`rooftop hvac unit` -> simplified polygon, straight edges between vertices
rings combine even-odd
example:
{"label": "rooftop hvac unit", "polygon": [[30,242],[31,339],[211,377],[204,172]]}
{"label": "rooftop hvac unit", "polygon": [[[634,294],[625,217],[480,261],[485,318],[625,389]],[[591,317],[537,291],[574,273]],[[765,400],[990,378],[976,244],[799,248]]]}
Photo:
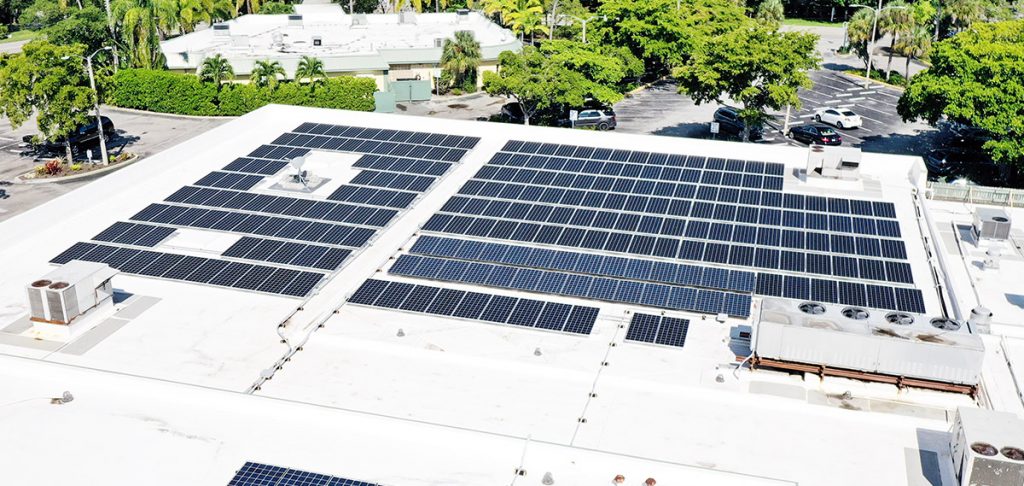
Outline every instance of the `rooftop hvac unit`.
{"label": "rooftop hvac unit", "polygon": [[973,221],[972,231],[976,240],[986,239],[1001,240],[1005,240],[1009,238],[1012,223],[1007,213],[1003,209],[979,207],[975,211]]}
{"label": "rooftop hvac unit", "polygon": [[469,9],[459,9],[456,11],[459,21],[463,21],[468,19],[470,11]]}
{"label": "rooftop hvac unit", "polygon": [[288,26],[297,27],[303,27],[303,16],[300,14],[289,14],[288,17]]}
{"label": "rooftop hvac unit", "polygon": [[313,37],[312,35],[312,45],[315,46],[322,46],[322,36],[318,35],[314,35]]}
{"label": "rooftop hvac unit", "polygon": [[225,23],[217,23],[212,26],[214,36],[230,36],[230,28],[229,24]]}
{"label": "rooftop hvac unit", "polygon": [[28,285],[27,289],[30,307],[30,320],[42,323],[69,325],[75,318],[111,298],[113,294],[111,279],[118,272],[105,264],[75,260],[70,262]]}
{"label": "rooftop hvac unit", "polygon": [[931,319],[919,314],[885,311],[825,303],[802,302],[786,299],[764,299],[759,321],[754,325],[751,348],[759,358],[902,377],[973,386],[979,383],[984,349],[981,338],[973,333],[966,323],[944,319]]}
{"label": "rooftop hvac unit", "polygon": [[434,41],[434,47],[437,48],[442,48],[446,39],[444,38],[435,38]]}
{"label": "rooftop hvac unit", "polygon": [[859,167],[861,160],[861,153],[860,149],[845,147],[829,147],[818,145],[810,145],[809,150],[806,171],[808,175],[819,174],[823,177],[837,179],[859,179]]}
{"label": "rooftop hvac unit", "polygon": [[1011,413],[964,407],[959,407],[952,430],[950,448],[955,473],[961,486],[1019,486],[1024,484],[1024,422]]}

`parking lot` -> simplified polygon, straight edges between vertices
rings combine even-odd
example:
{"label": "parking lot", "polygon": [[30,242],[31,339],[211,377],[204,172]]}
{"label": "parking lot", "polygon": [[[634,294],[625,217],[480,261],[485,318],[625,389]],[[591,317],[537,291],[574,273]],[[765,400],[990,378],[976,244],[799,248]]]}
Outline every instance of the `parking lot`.
{"label": "parking lot", "polygon": [[[12,184],[18,175],[33,170],[37,157],[21,141],[23,136],[37,133],[35,122],[29,121],[15,131],[6,120],[0,120],[0,192],[0,220],[6,219],[84,185],[94,178],[60,183],[30,184]],[[117,130],[117,134],[108,147],[110,154],[117,154],[124,150],[144,157],[154,154],[226,122],[231,118],[191,118],[167,116],[108,108],[104,108],[102,113],[112,120]]]}
{"label": "parking lot", "polygon": [[[896,104],[900,94],[899,89],[835,71],[817,70],[809,73],[814,85],[809,89],[799,91],[802,108],[790,112],[790,126],[813,123],[814,110],[831,106],[850,109],[862,117],[865,125],[861,128],[837,130],[843,137],[843,146],[861,147],[864,151],[921,155],[937,144],[938,131],[924,123],[902,121],[896,111]],[[695,138],[731,138],[724,135],[711,135],[709,126],[718,104],[697,105],[684,95],[679,95],[674,81],[665,80],[624,100],[615,106],[618,120],[618,131]],[[784,137],[782,131],[785,124],[785,112],[774,113],[776,119],[765,133],[765,143],[802,145]]]}

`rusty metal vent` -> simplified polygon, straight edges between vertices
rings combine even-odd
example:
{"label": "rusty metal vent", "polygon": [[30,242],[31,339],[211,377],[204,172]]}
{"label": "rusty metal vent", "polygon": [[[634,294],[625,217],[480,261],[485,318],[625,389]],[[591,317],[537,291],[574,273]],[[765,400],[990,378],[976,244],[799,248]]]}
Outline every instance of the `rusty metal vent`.
{"label": "rusty metal vent", "polygon": [[52,282],[50,280],[42,279],[43,280],[38,280],[32,283],[31,286],[36,288],[40,288],[49,286]]}
{"label": "rusty metal vent", "polygon": [[975,442],[970,445],[970,448],[975,452],[981,455],[986,456],[995,456],[999,451],[992,445],[987,443],[981,442]]}
{"label": "rusty metal vent", "polygon": [[1000,450],[1001,454],[1011,460],[1018,461],[1024,461],[1024,450],[1014,447],[1005,447]]}

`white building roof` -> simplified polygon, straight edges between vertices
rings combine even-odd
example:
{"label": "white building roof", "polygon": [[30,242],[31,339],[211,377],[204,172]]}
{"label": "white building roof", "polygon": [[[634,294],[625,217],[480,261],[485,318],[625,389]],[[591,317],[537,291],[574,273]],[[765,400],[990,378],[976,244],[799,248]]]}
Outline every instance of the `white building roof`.
{"label": "white building roof", "polygon": [[[0,455],[12,465],[0,471],[4,484],[51,484],[59,482],[134,484],[143,476],[148,484],[225,484],[247,460],[390,485],[538,484],[549,471],[557,484],[602,484],[621,472],[631,484],[653,476],[662,484],[755,485],[796,484],[953,484],[947,432],[956,406],[980,406],[967,396],[833,378],[805,377],[763,370],[735,370],[738,351],[730,346],[730,334],[757,317],[715,320],[713,316],[677,311],[665,314],[691,319],[683,349],[623,341],[630,312],[661,312],[639,306],[456,284],[442,286],[597,307],[601,310],[591,335],[574,335],[344,304],[366,278],[415,282],[387,272],[397,254],[405,254],[424,223],[510,139],[785,163],[785,191],[893,202],[918,288],[922,289],[928,315],[939,315],[944,309],[930,271],[932,247],[946,256],[951,285],[943,295],[968,310],[976,303],[970,283],[994,313],[993,336],[987,336],[981,401],[986,406],[1024,416],[1019,391],[1024,351],[1011,296],[1023,293],[1007,252],[1000,270],[980,270],[946,246],[957,244],[940,229],[970,216],[967,207],[930,201],[924,206],[933,222],[917,216],[913,195],[923,182],[920,158],[864,153],[861,182],[809,181],[798,176],[808,152],[798,148],[507,125],[270,105],[1,223],[0,347],[0,425],[17,441],[0,441]],[[114,276],[115,314],[70,342],[37,340],[26,326],[25,285],[54,269],[48,261],[68,247],[99,232],[306,122],[480,137],[475,147],[435,186],[375,236],[309,298],[301,299],[125,274]],[[192,235],[162,242],[155,250],[214,257],[225,245]],[[66,389],[76,398],[63,406],[48,403]],[[291,346],[302,349],[282,361]]]}
{"label": "white building roof", "polygon": [[[442,56],[438,39],[453,38],[456,31],[471,31],[481,46],[482,60],[494,61],[503,50],[519,51],[522,45],[512,32],[495,24],[478,12],[461,15],[455,13],[393,14],[346,14],[338,4],[325,5],[296,5],[296,13],[302,17],[301,21],[289,21],[289,15],[245,15],[210,28],[162,41],[161,47],[170,69],[197,69],[205,58],[220,54],[231,61],[236,76],[248,75],[255,61],[270,59],[279,61],[291,77],[302,56],[313,56],[323,61],[327,72],[344,72],[385,70],[396,64],[437,64]],[[318,46],[314,45],[315,38],[323,43]]]}

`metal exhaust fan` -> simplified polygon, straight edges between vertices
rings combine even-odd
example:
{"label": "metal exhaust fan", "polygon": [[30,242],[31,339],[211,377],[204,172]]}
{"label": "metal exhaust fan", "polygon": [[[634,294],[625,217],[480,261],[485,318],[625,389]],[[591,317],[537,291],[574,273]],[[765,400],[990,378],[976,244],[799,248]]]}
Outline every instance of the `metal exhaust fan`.
{"label": "metal exhaust fan", "polygon": [[857,307],[848,307],[843,309],[841,313],[845,317],[849,319],[856,320],[866,320],[870,317],[870,313],[865,309]]}
{"label": "metal exhaust fan", "polygon": [[885,320],[889,323],[895,325],[900,325],[905,326],[912,325],[915,321],[914,317],[909,314],[901,312],[891,312],[885,315]]}
{"label": "metal exhaust fan", "polygon": [[801,312],[805,314],[812,315],[820,315],[825,313],[826,311],[825,307],[822,304],[814,302],[803,302],[798,307]]}
{"label": "metal exhaust fan", "polygon": [[956,321],[944,318],[936,318],[931,320],[931,325],[936,328],[941,330],[950,331],[956,331],[961,328],[961,324]]}

